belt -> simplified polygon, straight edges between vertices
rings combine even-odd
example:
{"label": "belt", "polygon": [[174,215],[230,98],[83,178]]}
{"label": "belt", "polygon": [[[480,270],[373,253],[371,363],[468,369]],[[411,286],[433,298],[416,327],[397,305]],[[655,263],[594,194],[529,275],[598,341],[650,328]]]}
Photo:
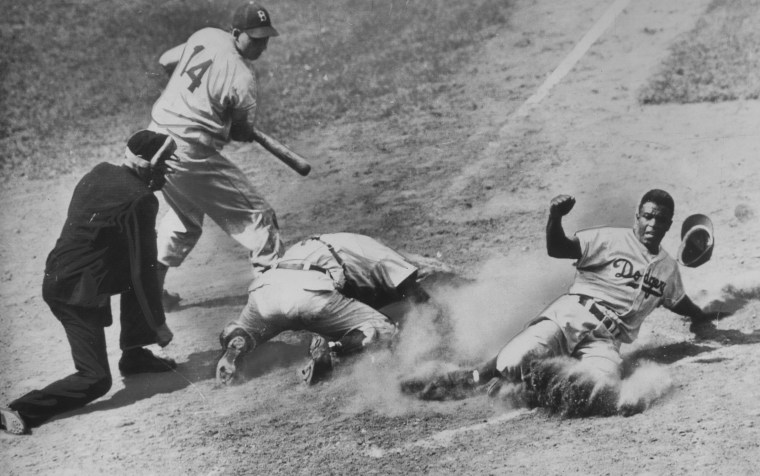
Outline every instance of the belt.
{"label": "belt", "polygon": [[321,272],[329,275],[328,270],[319,266],[313,264],[307,261],[303,261],[299,262],[287,262],[277,263],[271,266],[264,268],[264,272],[270,269],[284,269],[293,270],[316,271]]}
{"label": "belt", "polygon": [[584,295],[578,295],[579,303],[591,313],[595,317],[600,321],[613,337],[617,337],[620,332],[618,321],[614,316],[617,316],[613,311],[600,304],[592,297]]}

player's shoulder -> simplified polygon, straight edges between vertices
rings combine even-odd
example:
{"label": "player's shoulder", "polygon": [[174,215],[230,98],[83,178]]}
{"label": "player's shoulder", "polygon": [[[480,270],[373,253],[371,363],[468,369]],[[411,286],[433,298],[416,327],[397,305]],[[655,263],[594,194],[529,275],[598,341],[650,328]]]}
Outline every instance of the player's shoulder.
{"label": "player's shoulder", "polygon": [[218,28],[208,27],[197,31],[188,38],[187,45],[194,49],[200,49],[205,50],[206,54],[210,54],[217,57],[228,57],[234,59],[241,56],[237,52],[234,42],[234,37],[228,32]]}
{"label": "player's shoulder", "polygon": [[602,225],[591,227],[583,228],[576,231],[576,235],[585,236],[593,236],[616,237],[622,237],[632,230],[628,228],[624,228]]}
{"label": "player's shoulder", "polygon": [[230,33],[224,30],[218,28],[212,27],[206,27],[198,30],[189,37],[188,41],[193,40],[198,40],[203,39],[207,40],[218,41],[222,39],[226,39],[231,38]]}

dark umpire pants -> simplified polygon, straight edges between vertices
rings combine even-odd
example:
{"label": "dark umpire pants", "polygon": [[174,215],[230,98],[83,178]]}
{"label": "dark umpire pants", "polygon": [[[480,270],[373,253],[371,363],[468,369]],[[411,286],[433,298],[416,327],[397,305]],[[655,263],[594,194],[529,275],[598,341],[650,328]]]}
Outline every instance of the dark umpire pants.
{"label": "dark umpire pants", "polygon": [[[112,319],[110,306],[95,308],[70,305],[51,299],[46,299],[50,309],[63,326],[69,342],[76,372],[39,390],[34,390],[10,403],[9,407],[18,412],[30,427],[36,427],[56,415],[79,408],[104,395],[111,389],[112,381],[107,355],[104,325],[110,325]],[[147,345],[155,343],[155,333],[149,328],[142,315],[133,293],[127,292],[121,295],[121,332],[120,343],[122,349]]]}

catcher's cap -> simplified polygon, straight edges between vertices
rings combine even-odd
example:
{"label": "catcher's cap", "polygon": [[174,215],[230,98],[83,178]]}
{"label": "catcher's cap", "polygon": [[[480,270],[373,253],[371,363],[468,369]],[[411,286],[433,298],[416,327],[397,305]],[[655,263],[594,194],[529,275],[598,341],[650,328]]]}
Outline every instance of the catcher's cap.
{"label": "catcher's cap", "polygon": [[700,214],[695,214],[686,218],[683,223],[681,233],[682,242],[679,247],[678,254],[678,262],[687,267],[697,267],[705,263],[711,258],[714,245],[714,235],[712,222],[706,215]]}
{"label": "catcher's cap", "polygon": [[279,36],[279,34],[272,26],[271,19],[267,10],[253,1],[249,1],[235,10],[233,14],[231,25],[233,29],[241,30],[253,38],[265,38],[273,36]]}
{"label": "catcher's cap", "polygon": [[131,136],[128,141],[125,155],[126,161],[138,167],[145,168],[154,167],[170,159],[176,149],[176,144],[170,136],[148,130],[140,130]]}

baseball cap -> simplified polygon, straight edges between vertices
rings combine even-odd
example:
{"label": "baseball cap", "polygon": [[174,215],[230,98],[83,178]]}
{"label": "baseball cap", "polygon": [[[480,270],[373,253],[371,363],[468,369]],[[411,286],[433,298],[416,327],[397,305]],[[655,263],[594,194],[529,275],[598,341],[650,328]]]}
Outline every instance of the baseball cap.
{"label": "baseball cap", "polygon": [[140,130],[131,136],[128,141],[125,155],[126,161],[142,168],[153,167],[169,159],[176,149],[176,145],[172,138],[167,135],[147,130]]}
{"label": "baseball cap", "polygon": [[678,262],[687,267],[697,267],[707,262],[711,258],[714,246],[714,235],[713,224],[708,216],[701,214],[695,214],[686,218],[683,223],[681,233],[682,241],[678,251]]}
{"label": "baseball cap", "polygon": [[271,19],[267,10],[253,1],[249,1],[235,10],[232,19],[232,28],[240,30],[244,32],[253,38],[263,38],[280,35],[271,25]]}

